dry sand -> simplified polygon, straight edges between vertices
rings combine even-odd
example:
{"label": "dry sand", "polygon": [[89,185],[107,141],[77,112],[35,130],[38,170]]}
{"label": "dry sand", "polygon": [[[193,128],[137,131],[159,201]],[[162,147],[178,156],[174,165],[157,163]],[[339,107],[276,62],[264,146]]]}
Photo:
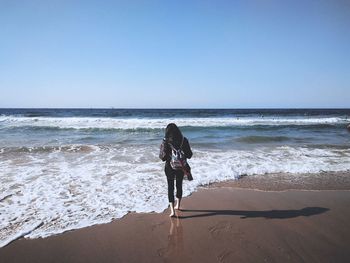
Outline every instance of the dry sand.
{"label": "dry sand", "polygon": [[[232,262],[350,262],[350,196],[349,185],[341,190],[315,190],[309,185],[306,190],[299,184],[290,184],[300,190],[277,191],[265,191],[249,189],[249,186],[257,189],[258,181],[249,179],[238,180],[241,182],[228,182],[201,189],[183,201],[183,210],[178,213],[178,218],[169,219],[168,210],[160,214],[130,214],[121,219],[108,224],[98,225],[42,239],[20,239],[0,249],[0,262],[85,262]],[[349,174],[340,175],[345,181],[349,179]],[[273,175],[270,179],[272,183],[277,177],[282,175]],[[329,183],[329,189],[336,188]],[[264,181],[268,185],[268,178]]]}

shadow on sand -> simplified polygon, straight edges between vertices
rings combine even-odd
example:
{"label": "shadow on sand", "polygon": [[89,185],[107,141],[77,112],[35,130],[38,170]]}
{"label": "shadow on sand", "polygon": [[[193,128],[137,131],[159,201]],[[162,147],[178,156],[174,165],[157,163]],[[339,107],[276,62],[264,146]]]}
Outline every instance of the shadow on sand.
{"label": "shadow on sand", "polygon": [[257,211],[235,210],[196,210],[182,209],[181,212],[189,212],[200,213],[202,214],[184,215],[179,215],[178,218],[182,219],[204,217],[221,215],[236,216],[240,216],[241,219],[252,218],[280,219],[295,218],[295,217],[304,216],[306,217],[324,213],[331,209],[320,207],[306,207],[299,210],[277,210]]}

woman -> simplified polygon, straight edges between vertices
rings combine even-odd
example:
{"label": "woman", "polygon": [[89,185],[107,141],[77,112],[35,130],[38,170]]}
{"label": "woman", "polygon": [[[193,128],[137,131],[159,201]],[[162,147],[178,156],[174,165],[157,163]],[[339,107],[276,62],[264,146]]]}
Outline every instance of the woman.
{"label": "woman", "polygon": [[[170,206],[170,217],[175,217],[175,209],[179,210],[182,196],[182,184],[184,176],[184,169],[173,169],[170,163],[171,162],[172,154],[173,149],[181,149],[184,154],[184,157],[190,159],[192,156],[192,152],[188,140],[182,134],[179,128],[173,122],[167,125],[165,132],[165,136],[162,143],[160,148],[160,152],[159,156],[162,161],[165,161],[165,173],[167,178],[168,188],[168,198]],[[176,182],[176,194],[177,202],[174,208],[174,179]],[[188,164],[185,166],[189,168]]]}

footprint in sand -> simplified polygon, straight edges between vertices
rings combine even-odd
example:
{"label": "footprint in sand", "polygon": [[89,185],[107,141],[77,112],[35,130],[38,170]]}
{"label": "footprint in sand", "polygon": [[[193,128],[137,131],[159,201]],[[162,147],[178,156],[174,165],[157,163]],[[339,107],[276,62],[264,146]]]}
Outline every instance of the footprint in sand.
{"label": "footprint in sand", "polygon": [[154,224],[151,225],[151,231],[153,231],[157,228],[162,226],[167,222],[163,221],[162,222]]}
{"label": "footprint in sand", "polygon": [[220,236],[224,233],[230,232],[230,231],[232,228],[231,224],[226,221],[222,221],[220,222],[219,222],[213,226],[209,228],[209,233],[210,231],[211,236],[215,238]]}
{"label": "footprint in sand", "polygon": [[239,239],[241,240],[244,237],[244,233],[233,224],[226,221],[222,221],[209,228],[209,232],[212,238],[224,240],[231,241]]}
{"label": "footprint in sand", "polygon": [[224,250],[224,251],[220,253],[217,257],[218,261],[222,263],[228,262],[232,262],[232,259],[231,261],[230,257],[233,253],[232,251],[228,250]]}

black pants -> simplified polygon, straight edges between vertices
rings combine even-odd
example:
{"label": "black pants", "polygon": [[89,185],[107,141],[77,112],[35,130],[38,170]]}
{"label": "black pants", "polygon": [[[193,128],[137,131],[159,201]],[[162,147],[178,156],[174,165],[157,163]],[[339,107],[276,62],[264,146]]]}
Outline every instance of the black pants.
{"label": "black pants", "polygon": [[165,172],[167,177],[168,189],[168,197],[169,203],[174,202],[174,186],[175,182],[173,181],[176,181],[176,197],[178,198],[182,198],[182,192],[183,194],[182,187],[182,186],[184,175],[183,171],[179,170],[173,170],[171,167],[167,166],[165,168]]}

